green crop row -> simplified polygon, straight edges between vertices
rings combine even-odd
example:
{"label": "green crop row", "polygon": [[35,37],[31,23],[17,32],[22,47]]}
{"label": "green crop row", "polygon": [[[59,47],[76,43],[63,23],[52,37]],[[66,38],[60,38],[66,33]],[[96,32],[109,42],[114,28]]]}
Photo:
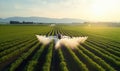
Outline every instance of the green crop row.
{"label": "green crop row", "polygon": [[61,71],[69,71],[67,67],[67,65],[64,58],[63,54],[61,50],[61,48],[59,48],[58,51],[57,51],[59,56],[60,62],[59,66],[60,66]]}
{"label": "green crop row", "polygon": [[15,70],[18,66],[19,68],[19,66],[23,61],[24,60],[36,49],[39,45],[39,43],[36,44],[32,47],[26,52],[21,55],[17,60],[10,65],[9,71],[17,71]]}
{"label": "green crop row", "polygon": [[25,46],[24,46],[17,50],[12,52],[11,53],[4,56],[0,58],[0,63],[4,62],[12,58],[13,57],[17,57],[15,56],[21,55],[19,54],[27,50],[37,42],[35,41],[33,41],[33,42]]}
{"label": "green crop row", "polygon": [[86,54],[88,56],[94,61],[102,67],[107,71],[117,71],[113,68],[102,59],[101,58],[97,56],[93,53],[86,49],[82,46],[80,46],[82,45],[78,46],[81,51],[82,49],[82,52]]}
{"label": "green crop row", "polygon": [[78,66],[80,69],[80,71],[88,71],[88,69],[84,63],[80,60],[79,59],[72,50],[68,47],[66,47],[67,50],[73,58],[75,62]]}
{"label": "green crop row", "polygon": [[48,48],[47,53],[45,60],[45,63],[43,64],[42,71],[50,71],[50,69],[52,58],[52,52],[53,48],[53,44],[52,42]]}
{"label": "green crop row", "polygon": [[32,42],[32,41],[36,41],[33,39],[27,41],[26,42],[21,44],[17,46],[12,47],[1,52],[0,53],[0,57],[1,57],[14,51],[21,48],[22,47],[23,47],[28,44]]}
{"label": "green crop row", "polygon": [[91,70],[100,71],[106,71],[104,69],[95,62],[81,51],[81,50],[77,48],[73,50],[75,51],[75,53],[79,58],[79,59],[85,63],[86,65],[87,67],[88,65],[89,70],[93,71]]}
{"label": "green crop row", "polygon": [[117,70],[119,69],[120,63],[120,62],[117,61],[111,57],[105,54],[91,46],[85,43],[84,42],[84,47],[94,53],[94,54],[98,56],[104,60],[112,66]]}
{"label": "green crop row", "polygon": [[[117,51],[114,51],[114,50],[109,51],[109,47],[106,48],[104,48],[104,46],[102,47],[101,46],[96,46],[96,45],[90,43],[92,43],[86,42],[88,44],[101,51],[102,53],[104,53],[110,56],[117,60],[120,61],[120,57],[117,56],[115,54],[113,54],[113,52],[115,52],[116,53]],[[96,43],[97,45],[100,45]],[[112,51],[112,53],[111,52]],[[95,42],[94,42],[95,43]]]}

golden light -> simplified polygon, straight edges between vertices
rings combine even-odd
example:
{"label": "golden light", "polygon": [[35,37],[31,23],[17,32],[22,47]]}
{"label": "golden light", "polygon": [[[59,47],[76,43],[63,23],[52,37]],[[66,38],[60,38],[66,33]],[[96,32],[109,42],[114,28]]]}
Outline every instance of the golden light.
{"label": "golden light", "polygon": [[114,12],[114,8],[115,10],[117,3],[118,5],[118,0],[95,0],[92,4],[90,10],[91,11],[91,15],[99,18],[104,18],[102,17],[108,16],[108,13],[110,15],[113,10]]}

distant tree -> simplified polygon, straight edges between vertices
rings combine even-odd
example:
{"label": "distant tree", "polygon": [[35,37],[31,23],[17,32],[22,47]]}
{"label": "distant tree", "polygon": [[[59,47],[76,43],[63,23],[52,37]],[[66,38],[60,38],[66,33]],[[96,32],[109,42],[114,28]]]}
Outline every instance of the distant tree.
{"label": "distant tree", "polygon": [[22,24],[35,24],[32,22],[27,22],[23,21]]}
{"label": "distant tree", "polygon": [[20,22],[18,21],[10,21],[10,24],[20,24]]}

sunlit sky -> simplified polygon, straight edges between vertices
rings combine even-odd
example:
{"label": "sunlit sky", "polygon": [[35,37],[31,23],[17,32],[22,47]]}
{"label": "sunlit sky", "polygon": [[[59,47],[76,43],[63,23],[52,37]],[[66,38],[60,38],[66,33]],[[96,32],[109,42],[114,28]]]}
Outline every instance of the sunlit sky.
{"label": "sunlit sky", "polygon": [[0,18],[5,18],[15,16],[21,16],[26,17],[35,16],[42,17],[59,18],[73,18],[82,19],[90,21],[111,21],[115,22],[115,21],[119,22],[120,20],[120,0],[0,0]]}

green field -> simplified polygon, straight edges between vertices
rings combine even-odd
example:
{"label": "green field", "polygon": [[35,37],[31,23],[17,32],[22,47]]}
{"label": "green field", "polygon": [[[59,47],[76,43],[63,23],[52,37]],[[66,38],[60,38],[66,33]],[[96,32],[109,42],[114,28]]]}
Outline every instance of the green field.
{"label": "green field", "polygon": [[[0,25],[0,71],[120,71],[120,27],[106,27],[90,26],[70,25],[57,25],[53,27],[52,27],[48,25]],[[70,48],[66,46],[62,46],[61,48],[57,49],[54,48],[55,45],[53,40],[50,44],[46,45],[44,45],[38,41],[35,35],[37,34],[42,35],[46,35],[50,36],[51,35],[55,35],[55,33],[61,33],[62,35],[75,36],[88,36],[87,42],[86,40],[85,43],[79,45],[77,48],[73,49]]]}

